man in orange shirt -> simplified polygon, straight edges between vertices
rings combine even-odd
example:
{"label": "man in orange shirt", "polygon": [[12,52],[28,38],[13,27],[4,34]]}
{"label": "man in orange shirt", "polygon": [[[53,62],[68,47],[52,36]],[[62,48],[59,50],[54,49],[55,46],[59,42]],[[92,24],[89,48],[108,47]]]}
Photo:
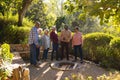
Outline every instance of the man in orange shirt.
{"label": "man in orange shirt", "polygon": [[77,27],[75,27],[75,34],[73,35],[72,42],[72,47],[74,48],[74,52],[75,60],[73,61],[77,61],[77,52],[79,51],[81,61],[79,62],[83,63],[83,58],[82,47],[81,47],[83,43],[82,37],[82,33],[80,31],[79,33],[79,28]]}
{"label": "man in orange shirt", "polygon": [[71,31],[69,30],[67,25],[65,25],[64,29],[65,27],[65,29],[61,31],[60,39],[61,43],[61,52],[62,50],[61,55],[61,61],[63,59],[64,51],[65,48],[66,50],[66,56],[68,61],[69,59],[69,52],[68,48],[69,50],[69,45],[71,38]]}

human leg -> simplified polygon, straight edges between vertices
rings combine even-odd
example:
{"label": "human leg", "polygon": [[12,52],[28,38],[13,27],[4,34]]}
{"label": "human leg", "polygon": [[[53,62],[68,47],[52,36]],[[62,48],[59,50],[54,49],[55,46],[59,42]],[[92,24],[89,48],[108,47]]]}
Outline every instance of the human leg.
{"label": "human leg", "polygon": [[48,51],[49,49],[48,47],[45,51],[45,59],[47,59],[48,55]]}
{"label": "human leg", "polygon": [[36,48],[36,58],[38,62],[40,59],[39,57],[40,53],[40,48]]}
{"label": "human leg", "polygon": [[66,55],[68,61],[69,59],[69,49],[68,51],[69,47],[69,43],[66,43],[65,45],[66,51]]}
{"label": "human leg", "polygon": [[36,45],[34,44],[30,44],[30,63],[34,65],[36,65]]}
{"label": "human leg", "polygon": [[74,55],[76,61],[77,59],[77,46],[74,46]]}
{"label": "human leg", "polygon": [[81,45],[79,45],[79,52],[81,61],[83,61],[83,54]]}
{"label": "human leg", "polygon": [[63,56],[64,52],[64,42],[61,42],[61,59],[62,61],[64,54]]}

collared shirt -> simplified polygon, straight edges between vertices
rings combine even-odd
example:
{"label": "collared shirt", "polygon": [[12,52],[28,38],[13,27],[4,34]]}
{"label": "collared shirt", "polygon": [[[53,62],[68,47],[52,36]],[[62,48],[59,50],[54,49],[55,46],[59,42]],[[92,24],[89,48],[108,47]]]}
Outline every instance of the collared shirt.
{"label": "collared shirt", "polygon": [[83,44],[82,43],[82,34],[83,33],[80,32],[76,33],[73,35],[72,42],[72,46],[79,45]]}
{"label": "collared shirt", "polygon": [[58,43],[58,36],[53,30],[50,34],[50,38],[53,43]]}
{"label": "collared shirt", "polygon": [[29,40],[28,43],[31,44],[35,43],[33,44],[38,45],[38,39],[39,41],[37,29],[35,26],[31,29],[29,36]]}
{"label": "collared shirt", "polygon": [[62,32],[61,30],[60,40],[63,42],[70,42],[71,38],[71,31],[69,30],[63,30]]}

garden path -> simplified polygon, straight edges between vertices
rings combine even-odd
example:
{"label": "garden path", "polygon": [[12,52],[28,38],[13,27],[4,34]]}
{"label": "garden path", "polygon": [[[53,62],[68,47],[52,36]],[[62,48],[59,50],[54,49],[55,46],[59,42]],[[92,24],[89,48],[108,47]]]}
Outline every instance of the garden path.
{"label": "garden path", "polygon": [[[24,60],[24,63],[23,61],[19,56],[18,54],[18,59],[15,59],[14,62],[15,63],[21,64],[28,68],[29,68],[30,72],[30,80],[65,80],[65,77],[68,77],[72,75],[73,74],[77,74],[78,72],[83,79],[82,80],[84,80],[84,78],[89,77],[87,76],[92,76],[94,79],[95,80],[97,79],[95,78],[104,74],[109,75],[109,71],[106,70],[93,63],[88,61],[84,61],[84,62],[82,65],[78,60],[77,63],[79,64],[78,68],[74,69],[75,70],[66,71],[62,71],[53,69],[50,67],[50,63],[56,62],[56,60],[51,61],[50,58],[50,56],[49,56],[47,61],[43,61],[39,64],[40,66],[40,68],[36,68],[36,67],[30,65],[29,60]],[[74,58],[70,57],[70,61],[74,60],[72,59]],[[62,60],[65,61],[66,61],[66,59]],[[17,57],[16,55],[15,57]]]}

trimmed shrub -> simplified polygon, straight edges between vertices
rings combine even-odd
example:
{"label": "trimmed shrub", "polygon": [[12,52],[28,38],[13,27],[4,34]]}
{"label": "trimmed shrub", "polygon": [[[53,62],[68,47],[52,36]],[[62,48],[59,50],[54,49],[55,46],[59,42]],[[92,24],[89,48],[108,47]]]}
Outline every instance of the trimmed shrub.
{"label": "trimmed shrub", "polygon": [[12,25],[13,26],[9,26],[5,28],[2,28],[4,29],[0,32],[1,42],[0,43],[5,43],[3,42],[16,44],[19,43],[27,43],[28,33],[29,35],[30,28],[26,27],[19,27]]}
{"label": "trimmed shrub", "polygon": [[5,19],[4,18],[0,16],[0,26],[1,24],[0,28],[1,32],[0,30],[0,43],[4,43],[4,42],[12,44],[27,43],[28,41],[28,36],[31,26],[32,28],[33,23],[26,18],[24,18],[23,22],[23,26],[19,27],[17,25],[17,20],[18,16],[16,16],[18,15],[14,16],[9,17],[11,18]]}
{"label": "trimmed shrub", "polygon": [[96,63],[98,63],[103,67],[108,68],[112,68],[120,70],[120,38],[116,38],[111,35],[103,33],[90,33],[92,34],[88,34],[84,36],[84,41],[83,50],[85,59],[93,61]]}
{"label": "trimmed shrub", "polygon": [[120,37],[116,38],[115,38],[111,40],[110,45],[112,48],[118,48],[116,49],[120,50]]}
{"label": "trimmed shrub", "polygon": [[120,71],[120,36],[119,38],[115,38],[111,40],[110,45],[111,50],[113,50],[113,52],[111,56],[113,58],[113,62],[112,60],[111,63],[112,65],[113,63],[112,68],[119,69]]}
{"label": "trimmed shrub", "polygon": [[[101,48],[106,49],[106,47],[108,47],[111,40],[112,38],[113,40],[113,36],[108,34],[102,33],[89,33],[91,34],[86,34],[84,37],[84,43],[83,47],[84,57],[89,60],[91,60],[97,63],[101,60],[99,59],[104,55],[101,53],[99,52],[101,52]],[[99,55],[101,54],[101,56]]]}

